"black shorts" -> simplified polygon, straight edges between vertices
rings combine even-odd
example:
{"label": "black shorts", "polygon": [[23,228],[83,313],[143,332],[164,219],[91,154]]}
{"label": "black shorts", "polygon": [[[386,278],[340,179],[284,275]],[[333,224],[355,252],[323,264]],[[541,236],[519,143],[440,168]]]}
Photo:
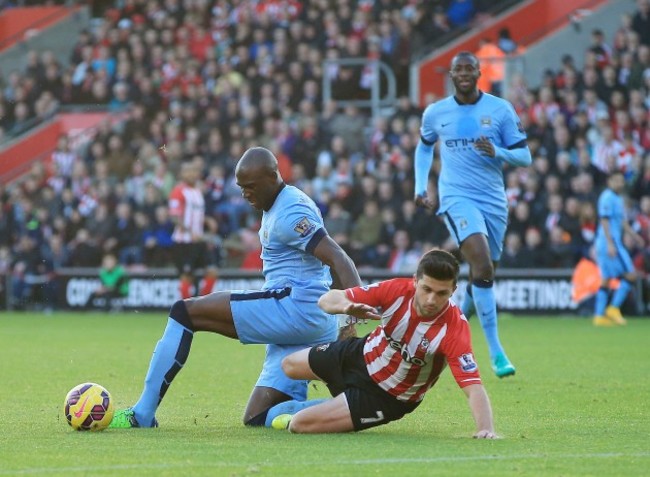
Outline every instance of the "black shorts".
{"label": "black shorts", "polygon": [[419,403],[409,403],[400,401],[379,387],[368,374],[363,354],[363,347],[365,342],[364,338],[352,338],[312,347],[309,353],[309,364],[312,370],[327,385],[333,397],[345,392],[355,431],[363,430],[397,420],[416,409]]}

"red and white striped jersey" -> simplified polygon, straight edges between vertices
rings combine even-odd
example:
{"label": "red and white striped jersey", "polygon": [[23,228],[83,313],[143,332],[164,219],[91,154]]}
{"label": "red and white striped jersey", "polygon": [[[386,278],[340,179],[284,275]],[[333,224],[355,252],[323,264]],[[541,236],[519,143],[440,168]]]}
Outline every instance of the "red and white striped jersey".
{"label": "red and white striped jersey", "polygon": [[67,178],[71,177],[74,165],[77,160],[77,156],[76,153],[64,151],[56,150],[52,153],[51,158],[52,164],[54,168],[53,175],[55,175]]}
{"label": "red and white striped jersey", "polygon": [[176,226],[172,236],[173,241],[179,243],[189,243],[193,241],[193,236],[195,237],[203,235],[204,225],[205,206],[203,194],[199,188],[180,183],[174,187],[170,195],[169,202],[169,215],[179,218],[179,224]]}
{"label": "red and white striped jersey", "polygon": [[473,356],[469,324],[456,305],[451,302],[433,319],[424,319],[418,316],[414,306],[415,287],[412,278],[398,278],[362,287],[347,289],[346,294],[351,301],[368,304],[381,310],[382,316],[381,324],[368,336],[364,345],[364,356],[369,376],[384,390],[401,401],[420,402],[425,394],[437,381],[447,364],[460,388],[473,384],[482,384],[478,368]]}

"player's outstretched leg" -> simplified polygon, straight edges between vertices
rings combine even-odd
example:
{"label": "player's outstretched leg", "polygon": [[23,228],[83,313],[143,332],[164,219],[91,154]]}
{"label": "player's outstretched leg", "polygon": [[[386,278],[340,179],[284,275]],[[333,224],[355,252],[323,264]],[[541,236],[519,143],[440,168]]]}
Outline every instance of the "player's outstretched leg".
{"label": "player's outstretched leg", "polygon": [[162,337],[155,348],[146,377],[143,391],[137,403],[131,408],[116,411],[115,415],[109,427],[116,428],[157,427],[155,412],[175,376],[184,365],[188,357],[193,337],[192,325],[185,303],[179,300],[171,307],[169,319]]}
{"label": "player's outstretched leg", "polygon": [[501,378],[515,374],[515,368],[506,355],[499,339],[498,332],[496,304],[492,280],[474,280],[472,286],[472,291],[475,305],[484,334],[486,338],[490,355],[493,370],[497,376]]}

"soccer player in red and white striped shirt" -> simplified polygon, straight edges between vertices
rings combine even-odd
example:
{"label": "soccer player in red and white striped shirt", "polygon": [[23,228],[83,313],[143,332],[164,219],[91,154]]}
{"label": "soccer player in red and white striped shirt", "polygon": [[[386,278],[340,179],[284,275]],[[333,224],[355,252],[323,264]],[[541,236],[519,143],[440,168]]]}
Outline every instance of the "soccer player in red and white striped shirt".
{"label": "soccer player in red and white striped shirt", "polygon": [[181,294],[183,298],[188,298],[193,295],[193,271],[209,263],[203,263],[206,255],[204,237],[205,205],[202,191],[198,186],[198,181],[200,177],[200,170],[194,162],[188,161],[181,164],[180,181],[170,193],[169,202],[169,213],[175,225],[172,237],[174,244],[172,251],[174,262],[181,276]]}
{"label": "soccer player in red and white striped shirt", "polygon": [[199,170],[195,163],[191,162],[184,162],[181,166],[180,176],[181,180],[174,188],[171,192],[169,200],[169,207],[170,215],[174,220],[176,225],[172,236],[173,241],[177,243],[189,243],[203,241],[205,211],[204,198],[201,190],[197,185],[199,177]]}
{"label": "soccer player in red and white striped shirt", "polygon": [[426,394],[448,364],[456,381],[468,397],[469,405],[476,424],[475,438],[496,438],[490,402],[482,383],[472,350],[469,324],[457,306],[449,301],[457,285],[459,265],[453,255],[441,250],[432,250],[421,258],[414,278],[398,278],[362,287],[330,291],[321,297],[318,305],[328,313],[345,314],[358,318],[381,319],[381,324],[366,337],[348,339],[314,347],[297,352],[284,359],[282,368],[290,378],[324,381],[335,398],[311,405],[309,401],[303,403],[282,403],[269,411],[274,428],[288,427],[291,432],[315,433],[358,431],[397,420],[416,409]]}

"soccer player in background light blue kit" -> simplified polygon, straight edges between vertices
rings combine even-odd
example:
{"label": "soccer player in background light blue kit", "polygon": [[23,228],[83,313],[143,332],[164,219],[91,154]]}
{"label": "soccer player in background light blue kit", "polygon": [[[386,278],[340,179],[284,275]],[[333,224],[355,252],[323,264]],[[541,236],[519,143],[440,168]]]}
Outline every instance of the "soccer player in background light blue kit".
{"label": "soccer player in background light blue kit", "polygon": [[[622,171],[615,171],[608,176],[607,187],[600,195],[597,203],[599,222],[595,242],[596,261],[601,275],[601,286],[596,295],[595,306],[595,315],[593,321],[594,326],[608,326],[625,325],[626,321],[622,315],[620,309],[636,279],[636,272],[631,258],[623,243],[624,232],[630,234],[640,245],[644,246],[643,238],[636,233],[630,226],[626,217],[624,201],[621,195],[625,187],[625,180]],[[609,307],[607,304],[610,292],[609,283],[612,278],[621,278],[618,289],[614,292]]]}
{"label": "soccer player in background light blue kit", "polygon": [[[338,339],[338,317],[323,312],[317,305],[319,297],[329,290],[332,280],[330,269],[335,273],[342,287],[361,286],[360,278],[351,258],[327,235],[320,212],[312,200],[297,188],[285,184],[279,174],[277,161],[269,149],[253,148],[246,151],[236,166],[235,175],[243,196],[253,207],[263,212],[260,234],[265,284],[262,290],[248,291],[218,291],[205,296],[176,301],[171,308],[166,328],[154,351],[140,399],[133,407],[117,411],[110,426],[114,428],[157,427],[156,411],[170,384],[187,359],[194,333],[198,331],[210,331],[239,340],[245,344],[268,344],[263,368],[251,395],[243,418],[245,425],[264,426],[268,409],[279,403],[287,401],[303,403],[307,396],[307,381],[290,380],[281,369],[281,359],[295,351]],[[222,356],[223,364],[227,364],[228,356]]]}
{"label": "soccer player in background light blue kit", "polygon": [[438,185],[440,206],[437,213],[443,216],[450,233],[459,245],[461,253],[470,266],[470,283],[461,309],[468,318],[476,308],[488,344],[493,370],[498,377],[514,375],[516,370],[505,353],[498,336],[496,301],[493,287],[495,268],[500,258],[508,219],[508,210],[502,170],[504,162],[515,166],[529,166],[532,160],[526,141],[526,135],[511,104],[505,100],[480,91],[477,87],[480,70],[478,59],[471,52],[460,52],[452,59],[450,75],[456,94],[428,106],[423,114],[420,139],[415,152],[415,203],[433,209],[434,203],[427,195],[428,178],[433,158],[434,142],[439,142],[441,169]]}

